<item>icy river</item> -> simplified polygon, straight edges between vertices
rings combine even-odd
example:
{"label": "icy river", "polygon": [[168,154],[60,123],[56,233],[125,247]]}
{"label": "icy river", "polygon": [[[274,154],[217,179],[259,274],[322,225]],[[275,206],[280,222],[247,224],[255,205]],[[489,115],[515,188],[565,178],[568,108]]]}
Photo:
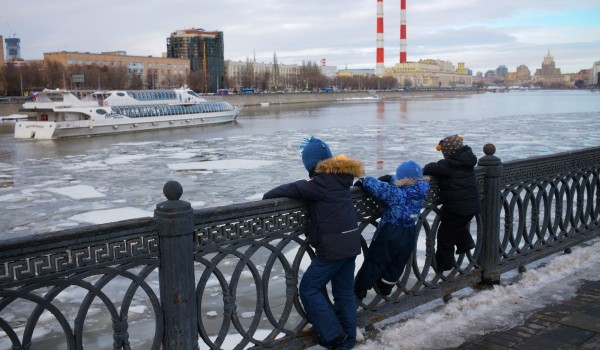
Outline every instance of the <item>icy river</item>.
{"label": "icy river", "polygon": [[[195,128],[87,138],[44,141],[13,140],[14,121],[0,121],[0,239],[4,239],[144,216],[152,216],[156,204],[165,200],[161,189],[167,180],[177,180],[184,186],[183,200],[190,202],[195,209],[259,200],[264,192],[277,185],[306,177],[298,147],[302,138],[313,135],[326,140],[334,154],[344,154],[363,161],[368,175],[376,176],[393,172],[401,161],[412,159],[422,164],[438,160],[442,155],[434,149],[440,139],[451,134],[461,134],[479,157],[483,156],[482,147],[487,143],[495,143],[498,157],[505,161],[591,147],[600,146],[600,94],[587,91],[535,91],[435,96],[429,93],[394,100],[333,102],[245,107],[237,121],[232,124]],[[386,348],[385,343],[372,344],[373,349]],[[431,332],[425,341],[432,341]]]}

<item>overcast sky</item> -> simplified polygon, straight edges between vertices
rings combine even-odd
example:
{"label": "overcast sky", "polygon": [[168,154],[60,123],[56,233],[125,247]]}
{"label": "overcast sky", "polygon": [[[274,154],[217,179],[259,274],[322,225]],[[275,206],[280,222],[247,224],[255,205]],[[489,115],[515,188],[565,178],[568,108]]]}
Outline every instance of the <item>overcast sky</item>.
{"label": "overcast sky", "polygon": [[[0,4],[0,34],[5,38],[15,36],[21,39],[21,56],[25,59],[43,59],[43,52],[70,51],[98,53],[105,51],[124,50],[128,55],[159,56],[166,51],[166,38],[177,29],[199,28],[224,31],[225,59],[242,60],[256,57],[257,62],[272,62],[275,53],[282,64],[300,64],[304,61],[318,62],[325,57],[327,64],[339,68],[375,68],[377,0],[343,0],[338,1],[308,0],[217,0],[209,1],[105,0],[101,1],[65,0],[44,1],[2,0]],[[557,65],[564,73],[575,73],[582,69],[590,69],[594,61],[600,61],[600,0],[512,0],[496,1],[474,0],[453,1],[443,0],[407,0],[408,60],[438,59],[454,63],[463,62],[474,72],[484,72],[504,64],[511,72],[524,63],[533,73],[549,50]],[[400,0],[384,0],[384,26],[385,66],[390,67],[399,62]]]}

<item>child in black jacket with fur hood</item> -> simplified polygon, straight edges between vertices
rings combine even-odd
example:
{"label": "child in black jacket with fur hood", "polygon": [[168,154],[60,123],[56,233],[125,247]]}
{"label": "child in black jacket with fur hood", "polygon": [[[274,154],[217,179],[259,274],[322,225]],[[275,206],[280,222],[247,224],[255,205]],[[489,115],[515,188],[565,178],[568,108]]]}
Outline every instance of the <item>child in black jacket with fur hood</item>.
{"label": "child in black jacket with fur hood", "polygon": [[479,193],[474,168],[477,163],[477,159],[469,146],[463,144],[463,137],[458,135],[451,135],[441,140],[435,149],[442,152],[444,159],[426,165],[423,169],[423,174],[437,177],[442,206],[441,210],[441,222],[437,232],[436,267],[438,272],[450,270],[455,266],[454,251],[455,245],[457,254],[465,253],[474,248],[475,243],[469,231],[470,222],[474,216],[480,212],[480,204]]}

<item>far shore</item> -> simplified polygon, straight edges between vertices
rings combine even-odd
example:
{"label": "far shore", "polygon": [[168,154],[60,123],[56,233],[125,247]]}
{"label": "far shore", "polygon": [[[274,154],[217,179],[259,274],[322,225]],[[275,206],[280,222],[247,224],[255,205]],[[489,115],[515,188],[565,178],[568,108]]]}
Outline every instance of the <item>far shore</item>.
{"label": "far shore", "polygon": [[[379,91],[375,92],[363,91],[349,91],[326,93],[317,93],[305,92],[278,94],[279,93],[261,93],[242,95],[205,96],[210,100],[223,100],[235,105],[241,105],[250,106],[254,105],[275,104],[303,103],[316,102],[325,102],[346,99],[352,99],[371,98],[375,95],[383,100],[390,100],[408,98],[438,98],[481,93],[481,90],[418,90],[416,91]],[[23,103],[0,103],[0,116],[9,116],[15,114],[24,114],[19,112]]]}
{"label": "far shore", "polygon": [[274,93],[265,93],[242,95],[209,96],[212,99],[221,99],[235,105],[246,105],[279,104],[316,102],[325,102],[346,99],[354,99],[371,98],[376,96],[384,100],[391,100],[395,99],[423,97],[432,98],[448,97],[481,93],[479,90],[419,90],[415,91],[378,91],[374,92],[368,91],[349,91],[326,93],[320,93],[304,92],[280,94]]}

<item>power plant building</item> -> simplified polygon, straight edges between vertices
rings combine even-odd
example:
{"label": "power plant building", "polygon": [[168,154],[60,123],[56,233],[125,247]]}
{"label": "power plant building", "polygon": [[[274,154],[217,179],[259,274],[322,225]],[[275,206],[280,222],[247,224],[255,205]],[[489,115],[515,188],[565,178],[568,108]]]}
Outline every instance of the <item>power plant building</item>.
{"label": "power plant building", "polygon": [[220,88],[224,87],[225,72],[224,47],[223,32],[219,31],[206,31],[202,29],[193,29],[180,30],[174,31],[167,40],[167,57],[171,58],[188,59],[191,72],[202,72],[199,78],[203,80],[200,85],[204,87],[204,92],[215,92]]}

